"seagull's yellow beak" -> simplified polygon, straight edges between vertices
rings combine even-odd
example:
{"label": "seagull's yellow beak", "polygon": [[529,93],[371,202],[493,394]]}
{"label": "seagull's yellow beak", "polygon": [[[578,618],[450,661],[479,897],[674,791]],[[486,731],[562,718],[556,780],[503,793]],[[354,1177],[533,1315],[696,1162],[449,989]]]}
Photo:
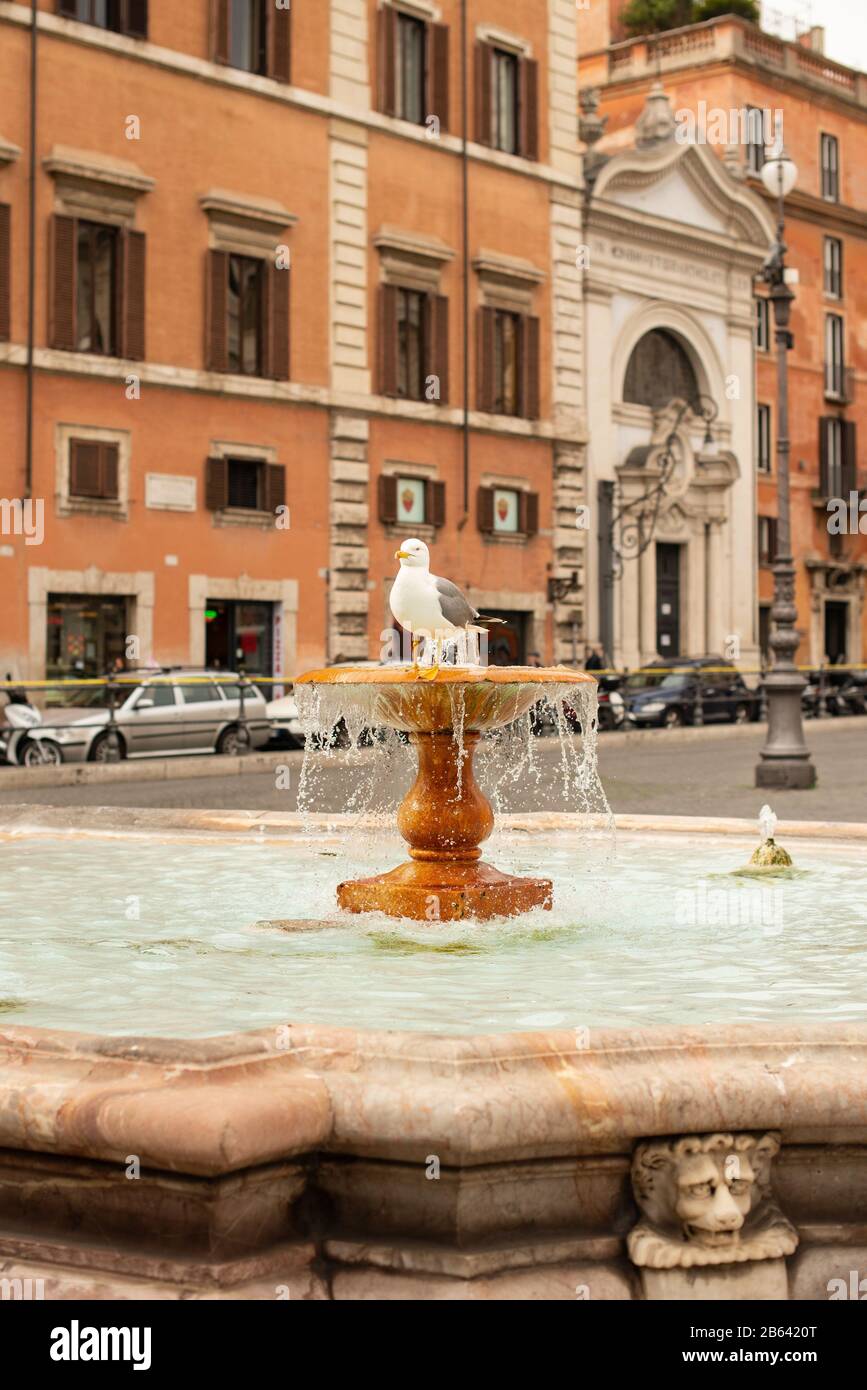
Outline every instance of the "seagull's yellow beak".
{"label": "seagull's yellow beak", "polygon": [[394,558],[400,560],[404,558],[409,558],[409,553],[399,550],[395,553]]}

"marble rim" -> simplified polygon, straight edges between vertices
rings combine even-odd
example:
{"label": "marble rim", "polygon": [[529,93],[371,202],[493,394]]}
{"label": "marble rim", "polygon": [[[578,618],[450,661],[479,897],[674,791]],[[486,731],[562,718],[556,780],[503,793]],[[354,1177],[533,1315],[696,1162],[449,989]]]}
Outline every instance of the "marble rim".
{"label": "marble rim", "polygon": [[596,684],[595,678],[589,673],[566,667],[532,668],[516,666],[512,667],[440,667],[434,678],[424,678],[410,668],[395,665],[378,668],[326,668],[313,670],[293,678],[292,684],[339,685],[418,685],[424,687],[461,685],[487,683],[495,685],[527,685],[553,683],[566,684]]}

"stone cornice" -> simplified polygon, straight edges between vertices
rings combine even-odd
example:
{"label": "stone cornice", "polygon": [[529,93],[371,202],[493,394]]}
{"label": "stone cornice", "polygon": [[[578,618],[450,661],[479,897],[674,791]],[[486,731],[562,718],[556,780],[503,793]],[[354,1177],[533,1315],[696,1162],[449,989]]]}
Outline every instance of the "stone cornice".
{"label": "stone cornice", "polygon": [[623,239],[625,235],[639,243],[645,243],[670,253],[690,254],[703,260],[710,260],[726,266],[736,265],[744,269],[745,273],[752,274],[761,264],[765,253],[764,249],[744,242],[734,242],[721,233],[709,231],[705,232],[642,211],[626,208],[619,204],[593,204],[587,211],[585,218],[585,233],[602,232]]}
{"label": "stone cornice", "polygon": [[374,247],[380,251],[389,251],[399,256],[431,262],[439,266],[455,258],[455,251],[439,239],[408,231],[384,223],[372,239]]}
{"label": "stone cornice", "polygon": [[213,220],[227,220],[265,231],[280,231],[297,224],[299,218],[274,199],[254,199],[246,195],[219,189],[211,189],[200,197],[200,206]]}
{"label": "stone cornice", "polygon": [[110,157],[100,152],[84,151],[56,144],[42,162],[46,172],[56,179],[65,180],[121,191],[136,196],[150,191],[155,185],[155,179],[144,173],[135,163]]}
{"label": "stone cornice", "polygon": [[526,259],[505,255],[482,248],[473,258],[472,263],[473,267],[480,276],[520,284],[522,288],[543,283],[547,277],[547,273]]}
{"label": "stone cornice", "polygon": [[21,148],[0,136],[0,167],[11,163],[19,159],[21,155]]}

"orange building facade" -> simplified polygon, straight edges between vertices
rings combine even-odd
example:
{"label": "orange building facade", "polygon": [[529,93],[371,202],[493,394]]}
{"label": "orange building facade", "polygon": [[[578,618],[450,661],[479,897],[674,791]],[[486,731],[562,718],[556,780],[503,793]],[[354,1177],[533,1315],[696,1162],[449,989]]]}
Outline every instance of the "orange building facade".
{"label": "orange building facade", "polygon": [[[575,527],[586,437],[582,400],[580,150],[577,134],[577,20],[572,0],[291,0],[195,0],[181,7],[166,0],[41,0],[35,29],[27,6],[0,3],[0,488],[2,500],[0,664],[20,679],[98,674],[115,662],[236,666],[269,677],[317,664],[379,655],[398,538],[415,533],[430,542],[433,568],[459,582],[481,608],[506,618],[499,657],[573,659],[583,628],[582,532]],[[549,579],[563,579],[552,603]]]}
{"label": "orange building facade", "polygon": [[[791,319],[794,346],[789,355],[791,518],[801,663],[817,666],[823,661],[861,663],[867,650],[867,612],[864,583],[867,549],[867,510],[858,511],[866,483],[862,441],[867,439],[867,172],[862,154],[867,143],[867,76],[826,59],[821,52],[821,31],[813,30],[798,43],[779,40],[732,16],[647,38],[625,39],[619,20],[622,2],[579,10],[579,87],[598,90],[598,113],[606,120],[605,135],[593,149],[611,155],[627,142],[653,84],[661,81],[676,116],[694,138],[704,141],[744,185],[768,200],[759,175],[766,144],[771,144],[781,121],[785,147],[800,170],[795,188],[786,201],[787,264],[798,273]],[[767,649],[777,508],[776,459],[777,368],[772,316],[759,280],[755,354],[757,536],[742,536],[743,564],[758,564],[759,644]]]}

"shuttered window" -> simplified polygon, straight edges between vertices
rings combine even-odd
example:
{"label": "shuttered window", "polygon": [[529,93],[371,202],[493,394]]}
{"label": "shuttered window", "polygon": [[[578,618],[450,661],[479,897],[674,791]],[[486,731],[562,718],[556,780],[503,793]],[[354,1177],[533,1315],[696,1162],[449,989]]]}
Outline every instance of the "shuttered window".
{"label": "shuttered window", "polygon": [[381,393],[406,399],[445,402],[448,398],[448,301],[446,297],[393,285],[384,285],[380,292],[380,341],[379,364]]}
{"label": "shuttered window", "polygon": [[475,62],[475,92],[476,104],[475,137],[478,142],[504,152],[535,160],[539,157],[538,134],[538,63],[528,57],[481,41],[476,47]]}
{"label": "shuttered window", "polygon": [[69,497],[118,501],[118,462],[119,450],[116,444],[89,440],[71,439],[69,446]]}
{"label": "shuttered window", "polygon": [[209,370],[288,381],[290,369],[290,271],[263,259],[210,250],[207,261],[206,365]]}
{"label": "shuttered window", "polygon": [[773,565],[776,557],[777,541],[777,518],[759,516],[758,521],[758,552],[759,564],[765,566]]}
{"label": "shuttered window", "polygon": [[285,465],[270,464],[263,460],[242,458],[212,457],[206,461],[205,494],[205,505],[208,510],[219,511],[229,508],[259,512],[276,512],[277,507],[285,505]]}
{"label": "shuttered window", "polygon": [[756,465],[759,472],[766,474],[771,473],[771,407],[766,404],[758,404],[757,409],[757,446]]}
{"label": "shuttered window", "polygon": [[532,316],[485,306],[479,312],[478,408],[483,411],[526,418],[538,418],[540,409],[539,392],[539,320]]}
{"label": "shuttered window", "polygon": [[825,394],[841,398],[844,388],[844,327],[843,318],[836,314],[827,314],[825,321]]}
{"label": "shuttered window", "polygon": [[0,203],[0,341],[8,341],[11,335],[11,210],[8,204]]}
{"label": "shuttered window", "polygon": [[378,481],[378,516],[381,524],[388,526],[402,525],[413,526],[421,524],[439,528],[445,524],[445,483],[437,480],[382,474]]}
{"label": "shuttered window", "polygon": [[146,38],[148,33],[148,0],[57,0],[57,12],[62,16],[78,20],[101,28],[135,37]]}
{"label": "shuttered window", "polygon": [[837,137],[826,133],[820,134],[821,190],[822,197],[829,201],[839,201],[840,192],[839,177],[839,147]]}
{"label": "shuttered window", "polygon": [[242,70],[286,82],[290,81],[290,35],[291,9],[287,6],[278,6],[275,0],[211,0],[212,53],[215,61]]}
{"label": "shuttered window", "polygon": [[538,533],[539,500],[537,493],[516,489],[493,487],[480,487],[477,492],[477,528],[484,534],[515,535],[530,538]]}
{"label": "shuttered window", "polygon": [[142,233],[92,221],[56,215],[52,220],[50,259],[50,344],[53,348],[141,360],[145,355],[145,288],[146,238]]}
{"label": "shuttered window", "polygon": [[379,105],[381,112],[418,124],[425,124],[432,115],[438,119],[440,131],[449,129],[449,32],[447,26],[426,21],[387,3],[378,11],[378,35]]}

